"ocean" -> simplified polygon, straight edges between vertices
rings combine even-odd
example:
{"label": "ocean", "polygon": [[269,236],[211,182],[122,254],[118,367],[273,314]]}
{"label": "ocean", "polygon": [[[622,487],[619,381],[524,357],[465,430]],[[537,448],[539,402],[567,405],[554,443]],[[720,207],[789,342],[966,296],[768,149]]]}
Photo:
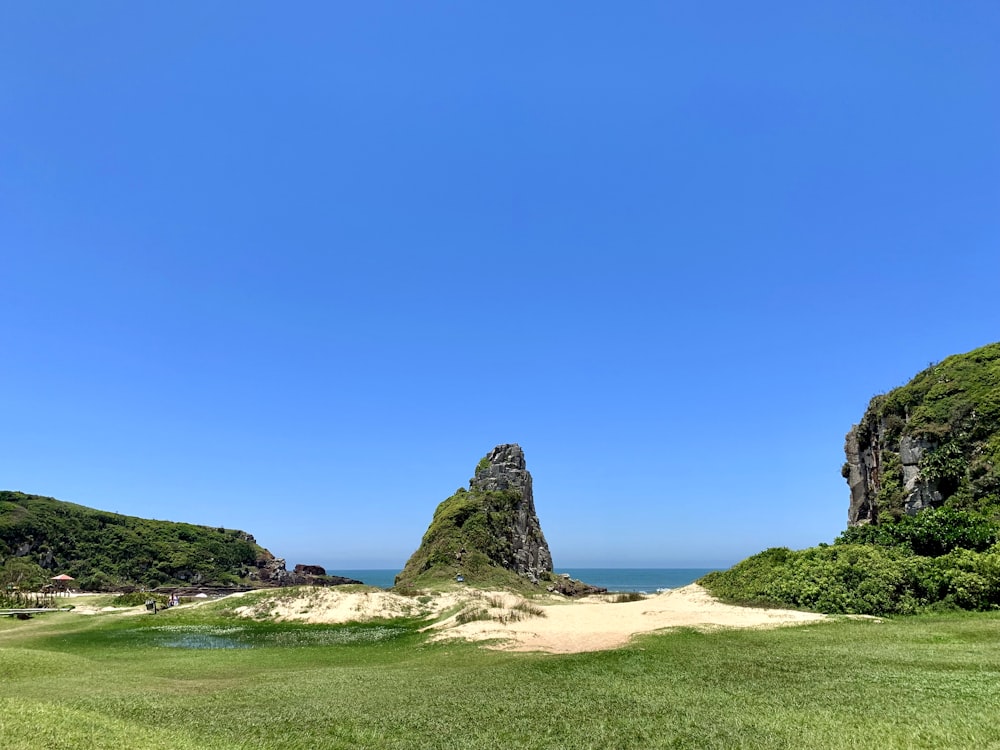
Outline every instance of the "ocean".
{"label": "ocean", "polygon": [[[715,569],[709,568],[558,568],[557,573],[568,573],[571,577],[592,585],[606,588],[610,591],[655,593],[659,590],[677,588],[689,584]],[[369,585],[388,589],[393,585],[397,569],[331,569],[326,570],[328,574],[346,577],[360,580]]]}

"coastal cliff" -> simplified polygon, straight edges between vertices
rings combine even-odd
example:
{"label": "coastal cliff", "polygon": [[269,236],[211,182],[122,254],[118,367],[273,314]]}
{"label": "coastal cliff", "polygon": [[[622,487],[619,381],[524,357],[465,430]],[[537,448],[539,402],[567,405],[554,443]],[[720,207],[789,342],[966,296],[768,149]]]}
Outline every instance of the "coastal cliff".
{"label": "coastal cliff", "polygon": [[873,398],[859,423],[847,433],[845,445],[846,460],[842,472],[851,490],[847,524],[854,526],[912,515],[925,509],[945,505],[959,509],[985,512],[1000,510],[1000,342],[932,364],[905,385]]}

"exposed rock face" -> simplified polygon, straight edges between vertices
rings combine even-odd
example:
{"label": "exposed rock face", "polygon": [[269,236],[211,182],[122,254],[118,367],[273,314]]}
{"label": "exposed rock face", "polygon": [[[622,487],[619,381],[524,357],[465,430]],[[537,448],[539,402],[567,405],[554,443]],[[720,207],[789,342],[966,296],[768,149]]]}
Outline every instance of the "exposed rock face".
{"label": "exposed rock face", "polygon": [[501,565],[536,582],[540,575],[552,571],[552,558],[538,519],[534,504],[531,475],[527,470],[523,451],[518,444],[504,444],[496,447],[483,458],[469,483],[470,490],[493,491],[512,490],[520,494],[521,500],[514,509],[513,522],[507,533],[510,544],[511,558],[499,561]]}
{"label": "exposed rock face", "polygon": [[286,562],[284,558],[278,558],[268,554],[262,555],[256,560],[256,571],[250,573],[249,578],[255,580],[273,585],[289,585],[292,574],[286,568]]}
{"label": "exposed rock face", "polygon": [[920,467],[921,459],[937,446],[931,441],[904,435],[900,438],[900,457],[902,469],[905,496],[904,501],[904,508],[905,512],[912,515],[926,508],[933,507],[941,504],[943,500],[942,492],[937,488],[937,483],[921,476]]}
{"label": "exposed rock face", "polygon": [[517,575],[510,578],[515,582],[519,576],[536,584],[542,578],[549,580],[552,569],[552,558],[535,510],[531,474],[527,471],[523,450],[517,444],[504,444],[492,449],[479,463],[467,490],[462,488],[439,505],[419,547],[396,579],[397,585],[413,585],[422,581],[454,579],[470,583],[496,579],[497,568]]}
{"label": "exposed rock face", "polygon": [[864,456],[858,444],[857,425],[853,425],[846,437],[845,446],[846,461],[843,472],[850,489],[850,502],[848,514],[848,525],[857,525],[875,520],[875,511],[874,496],[875,484],[872,480],[873,474],[877,476],[877,467],[874,454],[866,448]]}
{"label": "exposed rock face", "polygon": [[845,449],[846,458],[845,477],[850,488],[849,525],[857,525],[877,521],[879,512],[903,512],[912,515],[924,509],[941,505],[943,497],[935,482],[921,476],[920,463],[923,456],[937,447],[932,441],[907,435],[895,436],[887,434],[885,423],[879,423],[863,449],[859,443],[859,425],[854,425],[846,436]]}

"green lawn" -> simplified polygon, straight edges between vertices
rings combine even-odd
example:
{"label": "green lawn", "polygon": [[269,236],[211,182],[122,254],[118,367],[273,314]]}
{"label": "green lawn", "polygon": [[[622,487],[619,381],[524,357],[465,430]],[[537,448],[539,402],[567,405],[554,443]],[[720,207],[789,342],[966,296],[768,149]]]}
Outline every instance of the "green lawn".
{"label": "green lawn", "polygon": [[[408,622],[335,628],[239,622],[211,607],[130,617],[50,614],[25,622],[0,617],[0,745],[9,748],[525,748],[1000,748],[1000,614],[934,615],[877,622],[850,620],[768,631],[681,631],[646,637],[619,651],[568,656],[504,654],[465,644],[427,644]],[[234,645],[242,648],[187,649],[171,643]]]}

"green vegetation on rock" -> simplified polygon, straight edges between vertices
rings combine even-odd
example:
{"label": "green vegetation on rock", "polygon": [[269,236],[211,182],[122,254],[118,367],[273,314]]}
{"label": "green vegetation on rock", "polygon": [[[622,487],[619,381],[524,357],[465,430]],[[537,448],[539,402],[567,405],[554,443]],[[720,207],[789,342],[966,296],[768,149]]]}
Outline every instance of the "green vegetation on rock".
{"label": "green vegetation on rock", "polygon": [[840,472],[851,485],[850,526],[832,544],[799,551],[775,547],[745,560],[730,569],[710,574],[700,581],[715,595],[733,602],[805,608],[829,613],[908,614],[927,609],[955,608],[977,610],[1000,609],[1000,344],[992,344],[966,354],[952,356],[918,374],[909,384],[873,398],[861,421],[847,434],[847,461]]}
{"label": "green vegetation on rock", "polygon": [[507,567],[513,555],[510,532],[514,525],[517,507],[523,498],[516,490],[496,491],[467,490],[461,487],[455,494],[440,503],[418,549],[395,579],[397,588],[432,586],[463,576],[466,583],[486,587],[521,588],[528,584],[526,580]]}
{"label": "green vegetation on rock", "polygon": [[907,384],[872,399],[862,419],[852,432],[865,463],[875,497],[873,506],[863,517],[851,518],[852,522],[872,521],[877,523],[910,512],[905,502],[914,495],[914,489],[903,486],[902,456],[904,441],[921,453],[917,465],[915,487],[934,503],[975,510],[995,515],[1000,512],[1000,342],[963,354],[951,356],[919,373]]}
{"label": "green vegetation on rock", "polygon": [[448,582],[463,582],[471,586],[524,590],[535,586],[542,581],[552,581],[552,561],[534,506],[531,475],[527,470],[523,450],[516,444],[503,444],[495,447],[479,461],[469,489],[460,488],[450,497],[439,504],[420,545],[397,576],[395,583],[398,591],[405,591],[418,587],[438,587]]}
{"label": "green vegetation on rock", "polygon": [[271,555],[256,544],[252,537],[242,531],[138,518],[94,509],[46,497],[0,490],[0,566],[8,579],[15,574],[7,568],[20,566],[16,573],[26,580],[19,584],[34,586],[58,573],[66,573],[76,579],[76,586],[85,590],[105,590],[126,586],[148,586],[191,584],[235,585],[242,582],[254,568],[258,557]]}

